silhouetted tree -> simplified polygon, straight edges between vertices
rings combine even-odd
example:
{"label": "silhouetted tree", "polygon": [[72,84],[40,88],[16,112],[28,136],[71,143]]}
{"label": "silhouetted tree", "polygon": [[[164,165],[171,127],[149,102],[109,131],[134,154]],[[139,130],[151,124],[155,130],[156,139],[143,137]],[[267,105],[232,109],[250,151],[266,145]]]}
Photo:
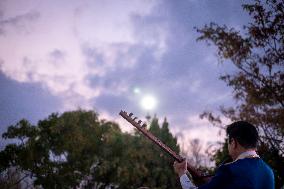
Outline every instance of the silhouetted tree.
{"label": "silhouetted tree", "polygon": [[[172,168],[173,160],[147,139],[136,131],[132,134],[122,133],[117,124],[106,120],[99,120],[98,115],[93,111],[87,111],[79,110],[60,114],[52,114],[46,119],[39,121],[37,125],[33,126],[26,120],[21,120],[15,125],[10,126],[2,137],[6,139],[13,139],[14,143],[9,144],[0,153],[0,184],[1,188],[17,188],[24,180],[29,184],[46,188],[94,188],[101,189],[110,187],[135,189],[142,186],[159,189],[170,188],[179,188],[179,184],[176,176]],[[175,139],[170,132],[168,128],[168,124],[165,120],[161,129],[156,116],[151,120],[150,130],[155,130],[155,134],[176,151],[179,152],[179,147]],[[12,173],[11,170],[17,170]]]}
{"label": "silhouetted tree", "polygon": [[[229,60],[225,63],[232,63],[236,69],[234,73],[223,75],[219,78],[226,82],[228,86],[232,88],[236,102],[236,106],[227,108],[221,107],[220,109],[222,114],[233,121],[238,120],[246,120],[257,126],[262,136],[261,141],[268,151],[272,150],[275,152],[273,157],[269,156],[270,159],[283,159],[284,153],[283,143],[284,133],[284,2],[281,0],[256,0],[251,4],[244,4],[243,9],[248,12],[251,17],[251,21],[248,25],[244,26],[243,31],[238,31],[234,28],[230,28],[213,23],[197,30],[201,34],[198,40],[204,40],[217,47],[220,60]],[[212,114],[212,112],[204,112],[200,117],[206,117],[213,123],[219,125],[221,122],[219,117]],[[284,178],[283,167],[280,168],[270,163],[276,174],[276,178]],[[277,186],[283,183],[283,179],[277,179]]]}

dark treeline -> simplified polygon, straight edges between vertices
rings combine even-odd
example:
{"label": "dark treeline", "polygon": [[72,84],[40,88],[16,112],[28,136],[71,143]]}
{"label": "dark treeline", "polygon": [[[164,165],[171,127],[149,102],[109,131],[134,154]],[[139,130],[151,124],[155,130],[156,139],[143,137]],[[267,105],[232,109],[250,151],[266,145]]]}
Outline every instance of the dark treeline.
{"label": "dark treeline", "polygon": [[[62,115],[52,114],[46,119],[39,121],[37,125],[33,126],[26,120],[22,120],[15,125],[9,127],[7,131],[3,134],[3,138],[8,139],[17,139],[15,143],[7,145],[5,149],[0,152],[0,163],[1,179],[0,188],[13,188],[22,186],[22,188],[37,186],[41,186],[44,188],[72,188],[80,186],[82,188],[106,188],[112,186],[115,188],[138,188],[143,186],[153,188],[179,188],[179,182],[172,168],[173,160],[152,143],[136,132],[132,134],[124,133],[120,130],[119,126],[115,123],[104,120],[99,120],[98,115],[93,111],[87,111],[79,110],[77,111],[63,113]],[[155,116],[151,121],[150,125],[148,129],[174,150],[179,153],[179,149],[176,138],[170,133],[168,124],[166,118],[160,127],[158,120]]]}

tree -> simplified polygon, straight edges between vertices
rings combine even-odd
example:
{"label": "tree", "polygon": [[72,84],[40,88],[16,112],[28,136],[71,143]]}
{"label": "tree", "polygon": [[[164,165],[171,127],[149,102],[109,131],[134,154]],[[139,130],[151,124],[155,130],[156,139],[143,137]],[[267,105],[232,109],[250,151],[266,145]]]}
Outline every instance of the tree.
{"label": "tree", "polygon": [[[181,188],[172,167],[173,163],[173,159],[169,155],[163,151],[161,149],[139,133],[137,133],[137,138],[138,136],[142,146],[141,151],[138,153],[144,156],[140,160],[139,164],[145,168],[144,170],[146,174],[142,176],[143,185],[138,186],[146,186],[152,188],[158,189],[175,188]],[[159,124],[159,120],[155,115],[150,122],[149,131],[152,133],[172,149],[178,153],[181,152],[177,143],[177,139],[171,134],[169,128],[169,124],[165,118],[162,124],[162,128]]]}
{"label": "tree", "polygon": [[[158,189],[175,188],[180,188],[179,183],[172,167],[173,162],[172,158],[165,153],[158,147],[138,132],[134,132],[134,135],[123,134],[122,140],[115,140],[109,144],[110,154],[105,155],[104,161],[108,161],[107,165],[112,166],[108,175],[102,174],[102,177],[98,178],[100,174],[94,173],[94,179],[96,176],[98,180],[104,180],[104,183],[110,183],[110,181],[106,182],[107,178],[113,183],[118,183],[115,185],[119,188],[124,188],[135,189],[141,187],[146,187]],[[158,118],[155,115],[150,121],[149,131],[159,138],[170,147],[177,152],[179,152],[179,147],[176,139],[170,132],[168,127],[169,125],[165,118],[162,128],[160,127]],[[113,162],[117,162],[117,164],[113,164]],[[111,138],[115,138],[113,135]],[[107,150],[105,145],[105,150]]]}
{"label": "tree", "polygon": [[12,167],[19,167],[19,172],[28,174],[24,174],[21,180],[28,176],[34,179],[34,185],[40,185],[45,188],[68,188],[78,186],[83,179],[91,174],[91,167],[102,170],[109,168],[105,166],[96,166],[103,161],[104,155],[99,154],[105,150],[104,146],[109,135],[121,132],[117,124],[111,123],[106,123],[103,121],[99,121],[96,113],[92,111],[80,111],[68,112],[61,114],[63,115],[52,114],[46,119],[38,122],[37,126],[33,126],[26,120],[22,120],[15,125],[9,127],[6,133],[3,134],[3,138],[17,139],[17,143],[7,145],[4,150],[0,152],[0,170],[2,173]]}
{"label": "tree", "polygon": [[202,147],[199,139],[194,139],[190,141],[190,146],[191,156],[190,160],[195,167],[201,167],[202,159],[203,158],[201,152]]}
{"label": "tree", "polygon": [[10,188],[11,189],[21,189],[21,183],[18,181],[21,181],[21,176],[20,174],[15,167],[13,168],[8,169],[4,172],[1,172],[0,177],[0,188],[6,189]]}
{"label": "tree", "polygon": [[[243,9],[248,12],[251,17],[251,22],[240,31],[213,23],[196,30],[201,34],[198,40],[204,40],[216,46],[218,51],[218,55],[221,61],[227,60],[226,63],[232,63],[236,68],[236,72],[231,74],[222,75],[220,79],[226,82],[228,86],[233,89],[234,98],[237,102],[235,107],[231,107],[227,108],[221,107],[220,110],[223,115],[233,121],[240,120],[246,120],[256,125],[261,135],[261,143],[266,145],[266,148],[275,151],[274,156],[283,160],[284,152],[283,144],[284,132],[284,35],[284,3],[280,0],[268,0],[264,1],[256,0],[251,4],[244,4]],[[206,117],[215,124],[220,125],[220,118],[213,115],[212,112],[204,112],[200,117]],[[271,164],[275,171],[283,179],[283,171]],[[278,184],[284,180],[276,180]]]}
{"label": "tree", "polygon": [[[179,188],[179,184],[172,168],[172,159],[143,136],[137,132],[132,134],[122,133],[117,124],[106,120],[99,120],[97,113],[93,111],[87,111],[79,110],[60,114],[52,114],[46,119],[39,121],[37,125],[32,125],[26,120],[21,120],[16,124],[9,127],[3,135],[4,139],[13,139],[14,143],[7,145],[4,150],[0,151],[0,184],[1,188],[17,188],[23,181],[27,181],[27,185],[41,186],[44,188],[92,188],[101,189],[110,187],[117,188],[126,188],[135,189],[142,186],[159,189],[170,188]],[[176,140],[169,131],[167,122],[165,120],[161,129],[159,125],[158,120],[155,116],[150,125],[150,130],[154,129],[157,136],[159,137],[175,151],[179,152],[179,147]]]}

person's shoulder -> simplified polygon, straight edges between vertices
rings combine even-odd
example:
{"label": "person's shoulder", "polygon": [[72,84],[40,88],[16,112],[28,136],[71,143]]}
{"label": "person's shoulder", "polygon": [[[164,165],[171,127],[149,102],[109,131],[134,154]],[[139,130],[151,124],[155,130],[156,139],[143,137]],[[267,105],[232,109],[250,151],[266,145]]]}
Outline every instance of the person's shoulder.
{"label": "person's shoulder", "polygon": [[224,168],[230,171],[231,173],[231,171],[235,172],[237,170],[247,169],[250,168],[250,169],[255,167],[258,166],[259,162],[259,161],[263,161],[259,158],[243,158],[245,159],[240,159],[235,161],[224,164]]}
{"label": "person's shoulder", "polygon": [[224,164],[218,167],[216,174],[219,175],[224,175],[222,174],[228,175],[232,174],[231,173],[230,169],[231,170],[230,164],[232,163],[227,163],[225,164]]}
{"label": "person's shoulder", "polygon": [[273,175],[273,172],[269,165],[266,163],[260,158],[243,158],[245,159],[240,159],[236,161],[231,162],[224,165],[230,172],[234,172],[234,173],[238,172],[247,173],[253,171],[259,171],[268,173],[269,175]]}
{"label": "person's shoulder", "polygon": [[269,169],[271,169],[271,168],[265,161],[260,158],[259,159],[261,160],[259,160],[261,164]]}
{"label": "person's shoulder", "polygon": [[258,158],[243,158],[245,159],[240,159],[223,165],[219,167],[218,171],[218,175],[221,180],[226,180],[228,184],[233,187],[227,187],[230,188],[234,188],[232,183],[233,183],[239,188],[245,188],[247,187],[238,187],[240,186],[248,186],[252,183],[256,184],[257,186],[262,185],[266,188],[270,188],[272,187],[269,187],[274,185],[274,176],[272,170],[262,159]]}
{"label": "person's shoulder", "polygon": [[262,163],[263,168],[267,170],[268,173],[269,171],[269,175],[270,173],[273,177],[274,175],[272,168],[266,163],[266,162],[261,159],[260,160],[261,165]]}

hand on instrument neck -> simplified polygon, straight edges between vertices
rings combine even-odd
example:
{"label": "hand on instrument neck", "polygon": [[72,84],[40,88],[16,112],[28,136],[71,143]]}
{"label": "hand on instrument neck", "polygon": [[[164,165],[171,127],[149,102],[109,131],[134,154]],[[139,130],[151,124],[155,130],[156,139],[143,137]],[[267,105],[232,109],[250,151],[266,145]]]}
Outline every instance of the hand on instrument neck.
{"label": "hand on instrument neck", "polygon": [[175,172],[179,175],[179,177],[183,175],[184,174],[186,174],[187,170],[187,161],[185,160],[181,162],[180,163],[176,161],[174,163],[174,168]]}

